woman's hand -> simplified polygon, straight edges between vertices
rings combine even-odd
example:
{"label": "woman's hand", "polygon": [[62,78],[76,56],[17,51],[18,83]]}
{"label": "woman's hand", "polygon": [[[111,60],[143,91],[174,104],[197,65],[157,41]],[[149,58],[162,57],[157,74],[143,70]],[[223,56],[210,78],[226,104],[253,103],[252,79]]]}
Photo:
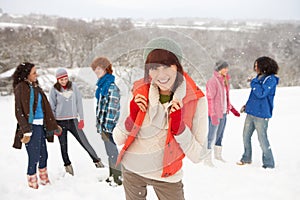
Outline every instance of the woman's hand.
{"label": "woman's hand", "polygon": [[139,111],[146,112],[147,108],[147,98],[142,95],[138,94],[131,100],[130,105],[130,113],[126,120],[125,121],[125,127],[127,131],[131,131],[131,130],[133,126]]}
{"label": "woman's hand", "polygon": [[175,100],[174,100],[171,102],[172,104],[170,111],[170,118],[172,119],[171,124],[171,133],[174,135],[179,135],[184,131],[185,127],[185,125],[183,119],[183,110],[181,105],[179,101]]}
{"label": "woman's hand", "polygon": [[172,105],[170,111],[170,113],[172,113],[176,111],[177,110],[181,109],[182,107],[182,106],[178,100],[172,100],[171,104],[172,102]]}
{"label": "woman's hand", "polygon": [[146,97],[140,94],[137,94],[134,99],[134,102],[138,105],[139,109],[143,112],[146,112],[148,104],[147,101],[148,101]]}

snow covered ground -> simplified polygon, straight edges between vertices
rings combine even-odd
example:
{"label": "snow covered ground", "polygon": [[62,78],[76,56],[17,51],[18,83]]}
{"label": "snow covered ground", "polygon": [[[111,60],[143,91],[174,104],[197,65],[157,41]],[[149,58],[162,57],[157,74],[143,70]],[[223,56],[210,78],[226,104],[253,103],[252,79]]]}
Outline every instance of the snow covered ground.
{"label": "snow covered ground", "polygon": [[[209,168],[202,163],[193,164],[185,158],[184,165],[184,186],[185,196],[187,200],[209,199],[214,200],[226,199],[237,200],[263,200],[267,199],[276,200],[300,200],[300,130],[299,126],[300,96],[300,87],[291,87],[287,88],[278,88],[275,100],[274,117],[270,120],[268,133],[277,168],[264,170],[261,166],[261,152],[256,134],[253,135],[253,164],[245,166],[238,166],[234,163],[240,159],[243,152],[242,133],[245,113],[239,118],[229,115],[223,143],[223,155],[227,162],[223,163],[215,161],[216,168]],[[96,169],[88,155],[70,133],[69,142],[69,154],[74,168],[75,176],[65,174],[57,137],[54,143],[48,144],[48,168],[51,185],[41,186],[37,191],[28,187],[26,180],[27,156],[24,146],[21,150],[15,150],[12,146],[16,124],[16,120],[14,116],[14,101],[13,96],[0,97],[0,115],[1,123],[0,146],[0,200],[28,199],[37,200],[68,199],[77,200],[81,199],[96,200],[102,199],[111,200],[120,200],[125,199],[123,187],[112,188],[105,182],[99,182],[99,179],[104,179],[108,172],[107,168],[103,169]],[[100,137],[96,132],[94,124],[94,101],[89,99],[84,101],[85,121],[85,132],[94,148],[103,161],[107,163],[104,147]],[[239,109],[247,100],[249,93],[249,88],[240,90],[231,90],[231,96],[232,104]],[[157,199],[152,189],[149,188],[147,200]]]}

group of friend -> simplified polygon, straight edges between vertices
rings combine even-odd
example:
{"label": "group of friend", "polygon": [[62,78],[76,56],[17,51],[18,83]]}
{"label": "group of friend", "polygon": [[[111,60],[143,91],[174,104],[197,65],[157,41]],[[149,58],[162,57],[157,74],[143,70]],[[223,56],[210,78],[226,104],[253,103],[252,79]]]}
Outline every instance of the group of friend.
{"label": "group of friend", "polygon": [[[147,199],[147,186],[151,185],[159,199],[172,199],[180,200],[184,199],[182,161],[185,156],[195,163],[202,161],[209,166],[213,166],[212,157],[212,151],[216,159],[223,161],[222,154],[222,141],[226,124],[227,116],[231,111],[235,116],[240,116],[240,111],[247,114],[243,130],[244,153],[237,165],[251,164],[252,158],[251,136],[256,129],[263,154],[263,168],[274,168],[275,164],[267,135],[268,123],[272,115],[274,96],[279,79],[276,75],[279,69],[277,63],[272,58],[264,56],[256,59],[253,68],[257,75],[250,82],[251,90],[248,100],[239,112],[231,105],[229,92],[230,88],[230,78],[228,74],[229,64],[225,61],[221,60],[216,63],[213,74],[206,84],[206,96],[193,80],[184,70],[182,66],[184,55],[180,45],[171,39],[161,37],[153,39],[146,44],[144,51],[144,77],[134,82],[128,102],[120,113],[120,90],[116,84],[111,61],[105,57],[98,57],[92,62],[91,66],[97,77],[95,96],[97,100],[96,113],[96,127],[104,143],[108,159],[109,174],[106,180],[109,184],[123,185],[127,200]],[[52,87],[48,99],[38,83],[37,76],[37,70],[34,64],[26,62],[20,64],[16,69],[13,75],[13,85],[15,97],[15,112],[17,120],[17,127],[13,147],[20,149],[24,142],[28,156],[27,178],[29,187],[37,189],[40,185],[46,185],[50,183],[47,170],[47,162],[48,156],[46,141],[54,142],[54,135],[58,136],[65,169],[68,174],[75,175],[68,153],[67,133],[70,132],[88,153],[97,168],[105,167],[88,140],[83,130],[84,126],[84,119],[81,93],[75,83],[70,80],[66,69],[61,68],[56,71],[57,82]],[[117,147],[120,146],[120,152]]]}

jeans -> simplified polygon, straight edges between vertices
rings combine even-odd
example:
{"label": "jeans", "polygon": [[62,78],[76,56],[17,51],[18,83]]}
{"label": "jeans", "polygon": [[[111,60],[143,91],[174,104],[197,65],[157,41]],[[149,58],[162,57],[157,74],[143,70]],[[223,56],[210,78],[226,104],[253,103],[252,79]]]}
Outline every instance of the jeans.
{"label": "jeans", "polygon": [[33,123],[32,128],[32,134],[30,140],[25,146],[27,151],[28,157],[28,164],[27,175],[32,175],[36,174],[37,168],[37,164],[39,164],[39,168],[42,169],[46,167],[47,167],[48,152],[47,151],[45,132],[43,125],[34,125]]}
{"label": "jeans", "polygon": [[252,159],[252,151],[251,138],[253,134],[253,133],[255,129],[258,135],[258,139],[263,153],[262,157],[263,163],[263,167],[266,168],[273,168],[275,167],[274,160],[271,148],[268,139],[267,135],[267,131],[269,119],[267,118],[260,118],[247,114],[245,121],[243,133],[244,153],[241,160],[242,162],[251,163]]}
{"label": "jeans", "polygon": [[92,159],[94,163],[100,161],[100,159],[88,141],[83,130],[78,129],[78,120],[76,119],[70,119],[68,120],[59,120],[58,119],[57,124],[62,127],[62,134],[58,137],[59,139],[61,150],[62,157],[64,162],[64,166],[70,165],[71,163],[68,153],[68,147],[67,132],[70,131],[71,133],[81,145],[87,152]]}
{"label": "jeans", "polygon": [[114,141],[111,133],[107,133],[102,131],[101,135],[104,142],[105,147],[108,158],[109,166],[111,168],[121,171],[121,169],[120,165],[116,166],[115,166],[117,159],[118,155],[119,155],[117,147]]}
{"label": "jeans", "polygon": [[[210,116],[209,119],[209,125],[208,140],[208,144],[207,148],[210,149],[211,149],[211,145],[214,139],[215,139],[215,145],[218,146],[222,146],[222,141],[226,124],[227,118],[227,113],[223,114],[223,118],[221,119],[219,119],[219,124],[217,126],[213,125]],[[215,138],[216,136],[216,140]]]}

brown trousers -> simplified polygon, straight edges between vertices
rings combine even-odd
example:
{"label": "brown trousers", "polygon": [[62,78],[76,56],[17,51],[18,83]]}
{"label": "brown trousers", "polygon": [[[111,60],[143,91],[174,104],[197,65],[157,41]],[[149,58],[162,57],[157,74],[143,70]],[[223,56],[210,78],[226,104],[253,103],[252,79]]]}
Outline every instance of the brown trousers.
{"label": "brown trousers", "polygon": [[175,183],[164,182],[146,178],[127,170],[123,167],[123,184],[125,192],[126,198],[126,200],[146,200],[147,192],[147,185],[149,185],[153,186],[153,188],[159,200],[184,200],[184,196],[183,185],[182,181]]}

